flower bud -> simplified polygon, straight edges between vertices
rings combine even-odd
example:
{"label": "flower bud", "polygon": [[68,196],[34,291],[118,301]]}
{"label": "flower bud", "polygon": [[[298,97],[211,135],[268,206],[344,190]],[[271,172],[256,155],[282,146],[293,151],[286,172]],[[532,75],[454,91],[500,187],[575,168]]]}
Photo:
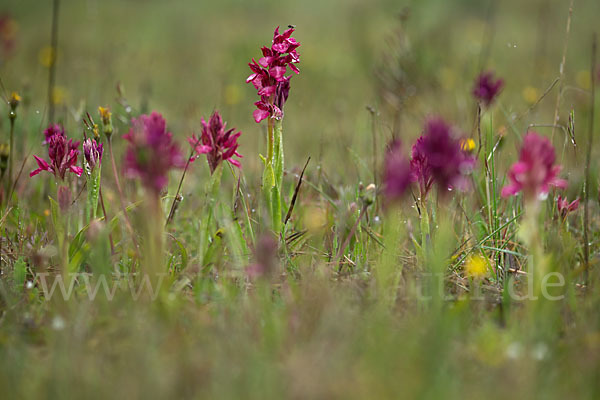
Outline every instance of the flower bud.
{"label": "flower bud", "polygon": [[111,136],[113,132],[112,119],[111,117],[112,115],[109,108],[101,107],[99,107],[98,110],[100,114],[102,120],[103,128],[103,132],[109,140]]}

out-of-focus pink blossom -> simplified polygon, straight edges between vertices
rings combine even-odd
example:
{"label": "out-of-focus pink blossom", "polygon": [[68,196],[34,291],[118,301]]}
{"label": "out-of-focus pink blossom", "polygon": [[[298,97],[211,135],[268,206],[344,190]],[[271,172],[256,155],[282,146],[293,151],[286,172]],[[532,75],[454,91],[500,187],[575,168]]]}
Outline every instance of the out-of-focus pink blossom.
{"label": "out-of-focus pink blossom", "polygon": [[413,182],[417,182],[419,187],[421,196],[426,196],[430,189],[433,183],[433,179],[429,168],[423,146],[424,139],[423,135],[417,139],[412,148],[412,157],[410,162],[411,174],[411,179]]}
{"label": "out-of-focus pink blossom", "polygon": [[149,115],[142,115],[132,120],[130,132],[123,136],[129,143],[125,156],[124,169],[127,176],[141,179],[143,185],[149,190],[157,194],[161,192],[168,183],[168,171],[173,168],[182,168],[185,163],[177,145],[172,139],[172,134],[166,130],[166,122],[160,113],[153,112]]}
{"label": "out-of-focus pink blossom", "polygon": [[510,183],[502,188],[501,195],[505,197],[513,196],[522,191],[526,199],[536,199],[541,197],[545,197],[548,193],[550,186],[554,186],[560,188],[565,188],[568,183],[564,180],[557,177],[561,169],[561,165],[555,165],[555,150],[550,140],[534,132],[530,132],[525,137],[521,148],[519,161],[513,164],[508,173]]}
{"label": "out-of-focus pink blossom", "polygon": [[473,169],[476,162],[475,158],[462,148],[460,141],[453,137],[451,128],[442,118],[431,118],[426,123],[423,134],[414,145],[412,150],[411,171],[413,181],[418,182],[422,196],[426,196],[434,182],[442,192],[453,188],[464,190],[468,188],[468,175]]}
{"label": "out-of-focus pink blossom", "polygon": [[2,52],[6,55],[10,55],[13,51],[15,47],[17,37],[18,29],[18,23],[7,14],[5,14],[0,16],[0,44]]}
{"label": "out-of-focus pink blossom", "polygon": [[241,167],[240,161],[232,157],[242,157],[237,151],[238,145],[237,140],[241,132],[234,133],[235,129],[230,129],[226,130],[226,123],[224,123],[218,111],[214,111],[208,123],[202,118],[202,131],[199,139],[194,135],[188,139],[189,144],[193,147],[197,154],[206,154],[211,173],[213,172],[221,162],[226,161],[237,167]]}
{"label": "out-of-focus pink blossom", "polygon": [[490,105],[498,95],[502,89],[504,85],[504,81],[501,79],[494,80],[494,76],[493,72],[490,71],[486,72],[482,72],[477,78],[472,92],[474,97],[483,103],[486,107]]}
{"label": "out-of-focus pink blossom", "polygon": [[277,242],[273,236],[268,234],[262,234],[258,239],[256,246],[253,250],[255,259],[255,263],[249,265],[244,269],[249,279],[253,279],[262,278],[260,277],[269,278],[273,277],[276,272],[277,266],[277,252],[278,246]]}
{"label": "out-of-focus pink blossom", "polygon": [[401,142],[398,140],[394,140],[389,144],[384,163],[384,175],[383,179],[384,185],[384,193],[387,199],[394,201],[400,199],[410,185],[412,179],[410,162],[404,154],[403,154]]}

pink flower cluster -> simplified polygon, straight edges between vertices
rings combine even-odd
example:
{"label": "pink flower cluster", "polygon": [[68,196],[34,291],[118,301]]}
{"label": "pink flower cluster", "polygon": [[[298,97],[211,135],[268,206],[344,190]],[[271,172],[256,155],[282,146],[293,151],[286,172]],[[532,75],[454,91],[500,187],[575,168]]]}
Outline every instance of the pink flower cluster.
{"label": "pink flower cluster", "polygon": [[185,163],[177,145],[172,140],[172,134],[166,130],[166,122],[160,113],[153,112],[149,115],[142,115],[138,118],[132,119],[130,132],[123,136],[129,143],[125,156],[124,167],[126,176],[140,178],[147,189],[156,193],[160,193],[168,183],[168,173],[171,168],[182,168]]}
{"label": "pink flower cluster", "polygon": [[557,177],[561,169],[561,165],[555,165],[555,150],[550,140],[533,132],[529,132],[525,137],[521,148],[519,161],[512,165],[508,173],[510,183],[502,189],[501,194],[504,198],[515,195],[520,192],[523,192],[526,199],[536,199],[545,197],[548,193],[551,186],[565,189],[568,183],[564,180]]}
{"label": "pink flower cluster", "polygon": [[239,168],[241,166],[240,162],[233,157],[242,157],[237,151],[238,145],[237,140],[241,132],[234,133],[235,129],[230,129],[226,130],[226,123],[224,123],[218,111],[214,111],[208,123],[202,118],[201,120],[202,128],[200,139],[193,135],[188,140],[189,144],[193,147],[197,154],[206,154],[211,174],[221,162],[226,161]]}
{"label": "pink flower cluster", "polygon": [[289,95],[290,83],[291,75],[285,76],[288,68],[298,75],[299,71],[296,65],[300,60],[296,49],[301,45],[291,36],[295,29],[291,27],[280,34],[278,26],[275,30],[271,48],[263,47],[262,50],[263,56],[256,62],[254,58],[249,64],[252,74],[247,78],[246,82],[252,82],[258,92],[260,100],[255,103],[257,108],[253,113],[254,119],[258,123],[264,119],[269,118],[281,119],[283,116],[283,107]]}
{"label": "pink flower cluster", "polygon": [[64,180],[66,173],[69,171],[80,177],[84,169],[76,165],[79,153],[79,141],[75,141],[67,138],[63,128],[59,125],[51,125],[44,131],[45,139],[44,143],[48,145],[48,156],[50,163],[37,156],[33,156],[38,164],[38,168],[30,173],[30,177],[34,176],[43,171],[47,171],[51,173],[60,180]]}

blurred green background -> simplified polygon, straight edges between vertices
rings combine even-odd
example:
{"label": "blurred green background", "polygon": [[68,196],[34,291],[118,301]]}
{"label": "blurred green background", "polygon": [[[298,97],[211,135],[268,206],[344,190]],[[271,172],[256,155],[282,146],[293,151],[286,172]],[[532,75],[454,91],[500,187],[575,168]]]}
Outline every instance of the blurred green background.
{"label": "blurred green background", "polygon": [[[424,115],[441,114],[469,134],[472,128],[475,108],[470,92],[473,80],[480,68],[493,68],[507,83],[494,114],[494,127],[501,128],[511,114],[521,114],[556,79],[562,55],[569,1],[563,0],[454,1],[328,0],[280,1],[260,0],[181,1],[61,0],[57,68],[58,102],[64,104],[60,116],[68,126],[79,126],[74,113],[83,103],[88,111],[106,103],[118,110],[116,86],[120,81],[131,104],[138,109],[143,104],[164,114],[172,130],[180,140],[198,129],[200,118],[219,108],[228,123],[243,131],[241,151],[246,171],[260,171],[258,152],[263,151],[266,124],[256,125],[251,116],[257,96],[253,87],[244,81],[250,72],[247,64],[252,57],[260,57],[260,47],[270,43],[274,26],[297,25],[296,37],[301,43],[301,74],[293,78],[284,125],[287,166],[300,166],[309,155],[322,162],[329,175],[341,179],[368,178],[355,159],[371,156],[371,118],[366,106],[371,106],[380,112],[377,122],[380,149],[393,132],[409,141],[418,135]],[[47,84],[47,68],[43,65],[44,49],[49,45],[52,0],[1,0],[0,12],[9,13],[18,23],[17,44],[11,56],[3,61],[0,72],[6,90],[25,91],[32,104],[43,113]],[[592,31],[597,25],[600,1],[575,1],[565,74],[567,90],[560,110],[563,122],[571,108],[585,107],[589,96],[580,90],[589,88],[589,57]],[[524,130],[529,123],[551,123],[556,96],[555,90],[514,130]],[[402,111],[389,102],[402,90]]]}

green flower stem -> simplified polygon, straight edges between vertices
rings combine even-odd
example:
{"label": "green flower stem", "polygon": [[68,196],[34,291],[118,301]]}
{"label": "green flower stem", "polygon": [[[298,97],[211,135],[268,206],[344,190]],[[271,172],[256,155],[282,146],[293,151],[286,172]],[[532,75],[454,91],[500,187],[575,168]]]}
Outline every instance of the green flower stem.
{"label": "green flower stem", "polygon": [[204,189],[204,195],[205,199],[204,206],[204,212],[201,214],[205,217],[201,221],[198,254],[204,265],[204,261],[208,262],[210,257],[206,257],[209,253],[210,244],[209,240],[212,236],[213,231],[214,211],[219,192],[222,176],[223,166],[221,162],[213,172],[208,183],[206,185]]}
{"label": "green flower stem", "polygon": [[284,169],[283,137],[282,134],[282,120],[276,120],[274,126],[274,151],[273,160],[275,176],[275,184],[277,187],[280,194],[282,191],[282,185]]}
{"label": "green flower stem", "polygon": [[384,245],[379,264],[377,263],[375,273],[377,285],[377,294],[379,303],[385,307],[393,307],[396,301],[398,287],[402,273],[403,267],[399,259],[399,249],[401,249],[401,243],[405,237],[405,230],[403,224],[400,223],[403,217],[402,210],[398,205],[387,211],[383,229]]}
{"label": "green flower stem", "polygon": [[[89,223],[97,217],[97,213],[99,198],[100,187],[101,173],[101,165],[98,163],[94,169],[90,172],[86,171],[86,177],[87,197],[88,217],[87,223]],[[86,169],[88,168],[86,165]]]}
{"label": "green flower stem", "polygon": [[7,199],[7,203],[10,202],[10,198],[12,196],[13,180],[13,174],[14,152],[14,129],[16,116],[15,111],[11,110],[9,115],[10,123],[9,151],[9,160],[8,171],[7,186],[6,195],[9,196]]}
{"label": "green flower stem", "polygon": [[452,221],[447,207],[442,206],[438,208],[437,217],[437,227],[435,231],[435,239],[428,244],[424,252],[426,272],[431,275],[427,277],[429,281],[429,289],[428,298],[431,302],[431,309],[438,311],[442,309],[445,298],[444,287],[445,277],[448,267],[448,261],[455,246],[455,239]]}
{"label": "green flower stem", "polygon": [[533,294],[534,298],[540,296],[541,292],[541,283],[545,275],[548,271],[548,266],[545,259],[540,235],[540,231],[538,222],[538,218],[540,214],[540,202],[534,199],[525,203],[525,216],[519,231],[519,234],[529,250],[528,265],[529,279],[533,279]]}
{"label": "green flower stem", "polygon": [[421,196],[420,202],[421,204],[420,208],[421,208],[420,220],[421,236],[421,249],[425,255],[427,248],[427,243],[430,237],[430,222],[429,213],[425,196]]}
{"label": "green flower stem", "polygon": [[[49,197],[50,203],[52,221],[57,242],[58,251],[60,259],[60,273],[62,276],[65,283],[69,284],[69,246],[68,240],[69,218],[68,212],[61,210],[57,199],[56,201],[51,197]],[[55,196],[58,200],[58,191],[61,186],[57,183]]]}
{"label": "green flower stem", "polygon": [[268,118],[268,141],[267,158],[263,160],[265,164],[262,183],[263,189],[263,194],[270,215],[272,230],[279,235],[282,227],[282,205],[281,198],[284,168],[283,138],[282,129],[282,121]]}
{"label": "green flower stem", "polygon": [[[161,276],[166,273],[165,267],[164,250],[165,245],[164,240],[164,218],[159,195],[149,193],[148,197],[147,208],[147,217],[144,218],[146,231],[143,243],[143,251],[141,272],[146,275],[153,288],[158,288],[158,285],[161,281]],[[142,284],[147,277],[141,276]]]}
{"label": "green flower stem", "polygon": [[274,148],[274,120],[273,118],[269,118],[267,119],[268,123],[268,141],[267,146],[268,144],[267,153],[267,162],[272,162],[273,160]]}

